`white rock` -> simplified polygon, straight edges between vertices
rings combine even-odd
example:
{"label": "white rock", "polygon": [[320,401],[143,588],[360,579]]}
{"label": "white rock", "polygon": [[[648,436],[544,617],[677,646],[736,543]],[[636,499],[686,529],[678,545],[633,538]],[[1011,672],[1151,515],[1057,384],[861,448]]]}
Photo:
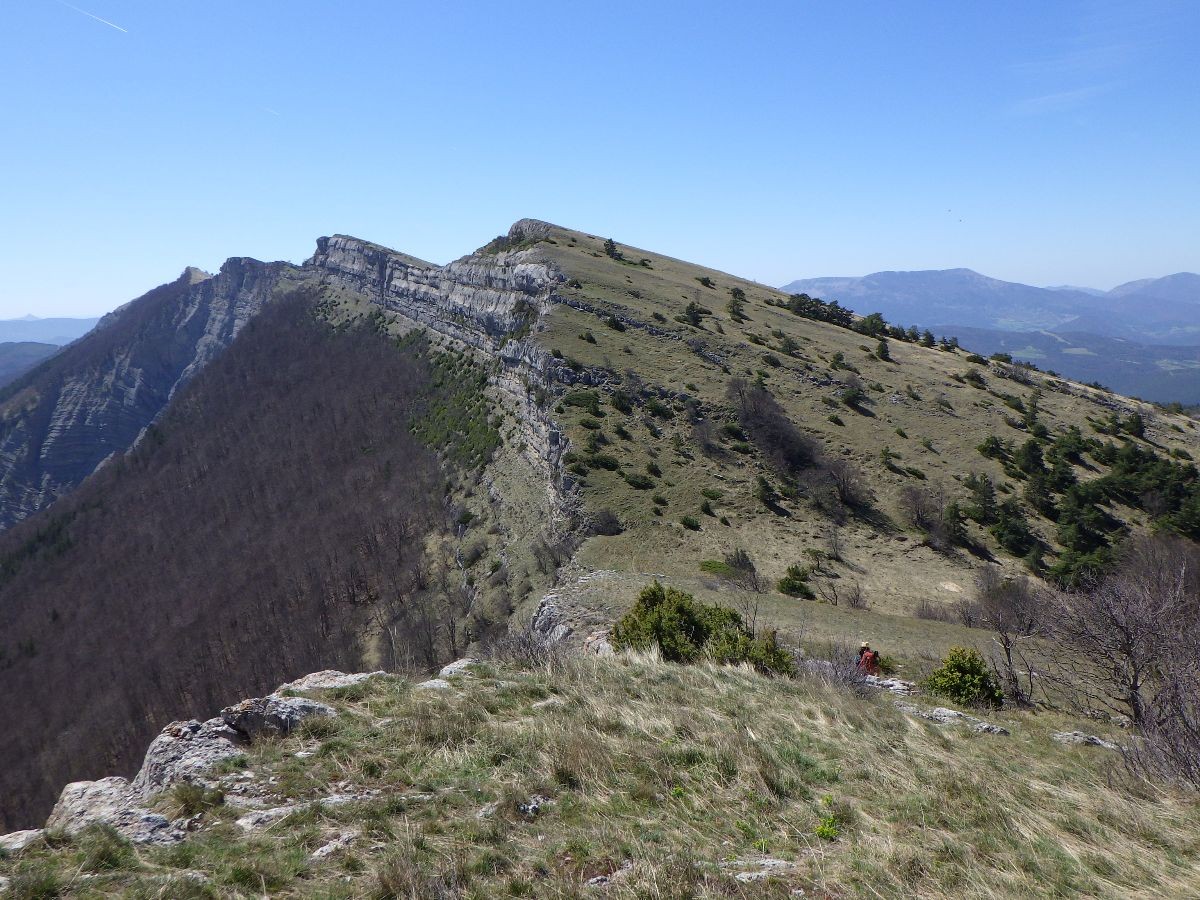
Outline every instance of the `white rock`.
{"label": "white rock", "polygon": [[586,885],[593,887],[602,887],[621,881],[633,868],[633,863],[629,860],[625,860],[618,869],[608,874],[597,875],[587,880]]}
{"label": "white rock", "polygon": [[798,868],[795,862],[778,858],[766,857],[729,860],[721,863],[722,868],[739,870],[733,876],[738,882],[749,883],[766,880],[773,877],[782,877],[792,873]]}
{"label": "white rock", "polygon": [[266,809],[256,810],[245,815],[236,820],[236,824],[246,831],[253,831],[268,827],[297,811],[318,805],[325,806],[336,806],[358,801],[370,799],[378,795],[378,791],[373,790],[357,793],[333,794],[306,802],[292,803]]}
{"label": "white rock", "polygon": [[983,733],[999,735],[1006,735],[1010,732],[1001,726],[995,725],[969,715],[947,708],[923,708],[911,704],[897,702],[897,706],[902,712],[940,724],[949,725],[964,725],[979,733]]}
{"label": "white rock", "polygon": [[433,678],[419,683],[414,686],[414,690],[426,690],[441,691],[451,689],[452,685],[444,679],[440,678]]}
{"label": "white rock", "polygon": [[218,717],[202,723],[197,721],[174,722],[164,728],[148,748],[143,764],[132,783],[132,791],[143,801],[177,783],[195,780],[205,775],[220,761],[240,754],[245,742],[243,737]]}
{"label": "white rock", "polygon": [[386,677],[387,673],[380,670],[372,672],[347,674],[334,670],[325,670],[312,673],[294,681],[282,685],[273,693],[280,694],[286,691],[305,692],[345,687],[356,685],[376,677]]}
{"label": "white rock", "polygon": [[267,827],[284,818],[302,807],[292,804],[283,806],[251,812],[237,819],[235,823],[245,831],[252,831]]}
{"label": "white rock", "polygon": [[359,835],[358,830],[348,830],[342,832],[334,838],[320,847],[309,856],[312,861],[320,861],[349,846]]}
{"label": "white rock", "polygon": [[61,828],[71,835],[95,823],[110,825],[133,843],[167,845],[184,839],[185,833],[163,816],[151,812],[137,805],[137,796],[126,779],[114,776],[97,781],[72,783],[65,787],[46,824],[46,828]]}
{"label": "white rock", "polygon": [[543,795],[537,794],[532,796],[527,800],[518,804],[518,810],[524,815],[531,818],[536,817],[553,803],[551,799]]}
{"label": "white rock", "polygon": [[584,652],[593,654],[602,657],[611,656],[616,653],[609,639],[609,629],[602,629],[593,632],[584,639],[583,646]]}
{"label": "white rock", "polygon": [[572,632],[572,628],[562,620],[562,614],[558,605],[559,599],[558,595],[552,593],[544,596],[540,601],[531,621],[531,631],[552,644],[568,638]]}
{"label": "white rock", "polygon": [[0,836],[0,851],[10,854],[18,853],[39,840],[44,833],[42,829],[16,831]]}
{"label": "white rock", "polygon": [[533,709],[540,709],[553,708],[565,706],[565,701],[558,697],[550,697],[530,704]]}
{"label": "white rock", "polygon": [[867,685],[899,695],[912,695],[918,693],[918,689],[914,683],[895,678],[887,678],[870,675],[863,675],[864,681]]}
{"label": "white rock", "polygon": [[479,666],[479,661],[472,658],[462,658],[446,665],[439,672],[437,678],[442,679],[448,679],[454,677],[472,677],[473,673],[471,670]]}
{"label": "white rock", "polygon": [[1118,745],[1097,736],[1078,731],[1060,732],[1052,734],[1052,739],[1059,743],[1072,745],[1093,746],[1108,750],[1116,751],[1120,749]]}

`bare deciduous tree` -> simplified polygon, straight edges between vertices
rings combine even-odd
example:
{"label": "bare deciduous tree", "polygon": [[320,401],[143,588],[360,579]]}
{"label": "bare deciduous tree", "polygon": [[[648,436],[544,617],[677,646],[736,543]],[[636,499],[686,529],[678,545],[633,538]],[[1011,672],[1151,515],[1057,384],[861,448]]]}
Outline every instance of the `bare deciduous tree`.
{"label": "bare deciduous tree", "polygon": [[1058,595],[1048,606],[1048,634],[1056,641],[1060,652],[1053,657],[1052,676],[1068,688],[1067,696],[1086,711],[1125,715],[1136,726],[1154,725],[1159,693],[1170,683],[1182,660],[1195,660],[1200,648],[1200,548],[1180,538],[1141,537],[1133,539],[1121,552],[1115,572],[1089,589]]}
{"label": "bare deciduous tree", "polygon": [[974,624],[993,631],[992,665],[1008,697],[1018,705],[1028,705],[1032,700],[1035,684],[1035,666],[1032,660],[1031,645],[1041,631],[1043,610],[1047,599],[1027,578],[1005,579],[995,567],[988,567],[981,572],[977,581],[978,602],[968,606]]}

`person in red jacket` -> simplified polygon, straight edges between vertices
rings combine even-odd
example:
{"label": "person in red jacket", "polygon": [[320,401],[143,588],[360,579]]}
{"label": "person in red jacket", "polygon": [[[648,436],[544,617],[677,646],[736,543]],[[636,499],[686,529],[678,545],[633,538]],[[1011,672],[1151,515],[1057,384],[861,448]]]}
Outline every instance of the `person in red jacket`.
{"label": "person in red jacket", "polygon": [[880,675],[880,656],[878,652],[871,649],[868,642],[863,642],[858,652],[856,666],[858,670],[864,674],[876,676]]}

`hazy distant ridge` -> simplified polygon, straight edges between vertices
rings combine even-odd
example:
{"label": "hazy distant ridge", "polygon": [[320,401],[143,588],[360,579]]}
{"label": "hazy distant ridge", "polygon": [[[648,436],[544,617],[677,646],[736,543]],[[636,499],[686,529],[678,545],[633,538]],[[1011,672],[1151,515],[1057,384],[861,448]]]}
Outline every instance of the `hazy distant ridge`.
{"label": "hazy distant ridge", "polygon": [[952,322],[967,327],[1020,331],[1048,329],[1092,333],[1150,343],[1183,345],[1200,344],[1200,275],[1185,273],[1128,282],[1107,292],[1065,286],[1045,288],[994,279],[968,269],[916,271],[884,271],[860,277],[811,278],[793,281],[782,288],[790,293],[802,292],[838,301],[862,314],[877,311],[895,323],[927,326]]}
{"label": "hazy distant ridge", "polygon": [[72,342],[90,331],[98,323],[98,318],[45,318],[25,317],[17,319],[0,320],[0,343],[15,342],[33,342],[60,346]]}

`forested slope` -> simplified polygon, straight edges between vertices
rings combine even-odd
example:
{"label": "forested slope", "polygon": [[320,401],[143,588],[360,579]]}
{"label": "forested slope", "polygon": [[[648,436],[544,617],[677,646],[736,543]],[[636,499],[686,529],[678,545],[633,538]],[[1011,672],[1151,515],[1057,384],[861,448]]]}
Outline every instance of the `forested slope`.
{"label": "forested slope", "polygon": [[252,321],[229,350],[199,376],[134,452],[108,466],[49,512],[0,536],[0,695],[5,698],[5,725],[0,734],[0,830],[40,822],[65,781],[128,771],[152,735],[170,719],[207,714],[232,694],[260,692],[288,676],[326,667],[361,668],[374,653],[361,639],[368,612],[390,603],[401,640],[420,629],[406,626],[404,602],[419,592],[424,541],[446,518],[436,456],[409,429],[439,392],[418,341],[401,346],[368,326],[335,329],[315,317],[309,301],[295,296]]}

